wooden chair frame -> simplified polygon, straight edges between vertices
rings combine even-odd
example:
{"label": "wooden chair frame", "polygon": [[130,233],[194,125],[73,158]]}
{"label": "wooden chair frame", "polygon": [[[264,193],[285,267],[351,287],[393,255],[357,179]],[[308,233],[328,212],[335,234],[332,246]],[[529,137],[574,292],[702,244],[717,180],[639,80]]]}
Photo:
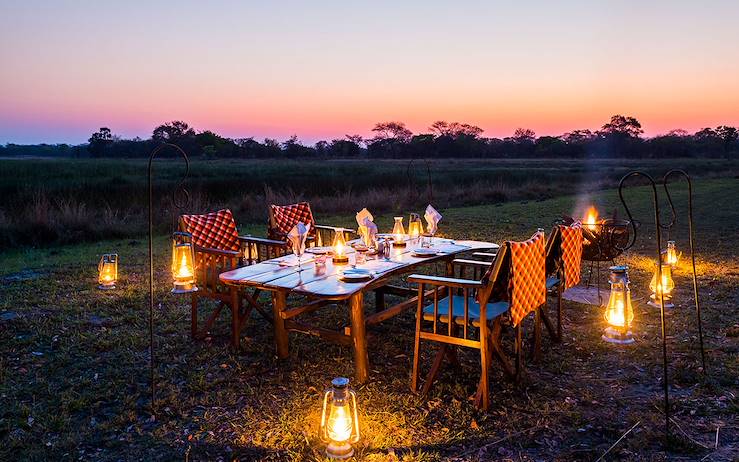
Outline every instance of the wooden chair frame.
{"label": "wooden chair frame", "polygon": [[[246,290],[234,291],[220,282],[219,275],[223,272],[285,254],[284,243],[267,239],[239,236],[241,249],[237,251],[194,246],[194,262],[198,291],[191,293],[191,338],[201,339],[207,336],[225,306],[231,311],[231,346],[236,350],[240,342],[240,334],[253,309],[257,310],[261,315],[271,323],[273,321],[269,313],[258,301],[260,290],[254,290],[251,294]],[[215,300],[218,304],[212,313],[205,319],[203,327],[199,327],[199,303],[201,299]],[[185,224],[180,219],[179,224],[180,230],[187,231]]]}
{"label": "wooden chair frame", "polygon": [[[481,350],[481,376],[475,398],[476,405],[486,411],[490,406],[489,387],[489,372],[493,356],[499,361],[505,374],[518,381],[523,364],[522,351],[522,324],[515,326],[515,365],[511,365],[502,347],[502,330],[505,316],[499,315],[486,322],[488,305],[495,297],[497,301],[505,301],[498,295],[508,293],[501,288],[507,287],[510,270],[510,243],[506,242],[499,251],[493,263],[470,260],[454,260],[455,265],[477,268],[473,271],[491,268],[489,279],[485,281],[414,274],[410,276],[407,281],[418,284],[418,296],[413,366],[410,387],[413,392],[417,392],[419,372],[421,340],[430,340],[442,343],[422,389],[423,396],[427,394],[438,374],[445,357],[453,363],[457,363],[455,351],[449,347],[462,346]],[[433,324],[430,332],[423,329],[425,320],[424,310],[425,304],[424,295],[428,285],[432,287],[434,310],[430,320]],[[479,317],[476,324],[469,316],[469,298],[476,293],[479,301]],[[463,317],[453,316],[454,292],[461,293],[464,301]],[[439,300],[445,296],[449,297],[447,315],[439,315]],[[476,339],[470,332],[475,330],[480,331]]]}

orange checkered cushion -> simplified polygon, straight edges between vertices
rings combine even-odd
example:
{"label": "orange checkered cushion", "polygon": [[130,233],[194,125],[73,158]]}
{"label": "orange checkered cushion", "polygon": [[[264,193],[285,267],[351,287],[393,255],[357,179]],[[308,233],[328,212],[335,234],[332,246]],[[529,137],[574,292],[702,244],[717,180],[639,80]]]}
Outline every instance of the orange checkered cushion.
{"label": "orange checkered cushion", "polygon": [[309,203],[305,202],[284,206],[270,205],[272,216],[274,220],[274,224],[279,232],[287,235],[297,223],[310,224],[311,231],[315,229],[315,224]]}
{"label": "orange checkered cushion", "polygon": [[543,233],[538,232],[530,239],[523,242],[510,242],[511,256],[511,275],[509,282],[511,320],[515,327],[530,313],[546,302],[545,251],[545,241]]}
{"label": "orange checkered cushion", "polygon": [[200,215],[183,215],[180,217],[182,230],[189,233],[193,236],[193,242],[196,246],[221,250],[240,251],[241,247],[239,242],[237,228],[232,213],[229,209],[224,209],[218,211]]}
{"label": "orange checkered cushion", "polygon": [[564,267],[565,290],[575,286],[581,281],[581,264],[583,237],[582,230],[580,222],[575,222],[570,226],[558,225],[562,236],[561,243],[562,259]]}

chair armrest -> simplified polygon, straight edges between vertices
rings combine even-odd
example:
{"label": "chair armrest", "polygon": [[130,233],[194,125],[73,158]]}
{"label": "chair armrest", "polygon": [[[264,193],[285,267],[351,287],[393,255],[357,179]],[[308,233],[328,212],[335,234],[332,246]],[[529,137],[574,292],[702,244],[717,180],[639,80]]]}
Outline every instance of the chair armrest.
{"label": "chair armrest", "polygon": [[194,248],[195,252],[199,253],[203,253],[231,258],[238,258],[241,256],[241,252],[235,251],[218,249],[195,246]]}
{"label": "chair armrest", "polygon": [[476,260],[462,259],[454,259],[453,264],[464,266],[474,266],[487,268],[491,266],[492,262]]}
{"label": "chair armrest", "polygon": [[412,274],[407,278],[408,282],[422,284],[460,288],[477,289],[483,287],[482,282],[473,280],[433,276],[418,274]]}
{"label": "chair armrest", "polygon": [[477,252],[473,253],[473,256],[480,257],[493,258],[497,257],[497,253],[481,252]]}
{"label": "chair armrest", "polygon": [[243,244],[247,243],[251,243],[272,246],[285,246],[287,242],[283,241],[265,238],[256,237],[248,236],[239,236],[239,241]]}

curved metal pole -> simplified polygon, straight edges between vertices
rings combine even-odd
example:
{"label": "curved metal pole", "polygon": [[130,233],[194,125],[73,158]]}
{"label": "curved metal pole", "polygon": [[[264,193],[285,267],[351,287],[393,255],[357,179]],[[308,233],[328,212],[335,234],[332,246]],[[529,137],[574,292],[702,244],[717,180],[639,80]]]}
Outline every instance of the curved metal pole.
{"label": "curved metal pole", "polygon": [[[687,182],[688,186],[688,215],[689,241],[691,257],[694,295],[698,325],[699,340],[702,365],[704,375],[707,375],[707,370],[702,329],[702,321],[698,293],[697,274],[695,260],[694,239],[693,216],[693,201],[692,182],[690,176],[684,171],[677,168],[666,173],[663,178],[663,186],[671,205],[672,202],[668,186],[668,180],[670,176],[675,174],[683,176]],[[674,207],[673,209],[673,218],[674,216]]]}
{"label": "curved metal pole", "polygon": [[[148,242],[149,264],[149,317],[150,363],[151,405],[153,414],[156,414],[155,400],[156,396],[155,367],[153,314],[154,308],[154,280],[153,257],[153,211],[152,166],[153,160],[157,154],[166,148],[172,148],[179,153],[184,160],[186,165],[186,170],[173,193],[172,201],[176,208],[183,208],[189,200],[189,194],[184,188],[184,183],[189,173],[189,159],[185,152],[178,146],[170,143],[165,143],[156,147],[150,154],[148,164]],[[185,196],[185,203],[178,203],[175,195],[178,190],[183,191]]]}
{"label": "curved metal pole", "polygon": [[[619,184],[619,197],[631,221],[634,232],[634,239],[626,248],[631,247],[635,241],[636,237],[636,230],[631,213],[623,196],[623,188],[626,180],[633,176],[642,176],[648,180],[651,184],[652,188],[655,217],[656,237],[657,273],[658,281],[662,281],[660,219],[659,206],[656,183],[651,176],[643,172],[638,171],[634,171],[625,175],[621,180]],[[669,413],[670,409],[669,402],[668,361],[666,338],[664,297],[663,291],[660,291],[660,305],[662,344],[663,368],[665,430],[666,442],[668,441],[669,433]]]}

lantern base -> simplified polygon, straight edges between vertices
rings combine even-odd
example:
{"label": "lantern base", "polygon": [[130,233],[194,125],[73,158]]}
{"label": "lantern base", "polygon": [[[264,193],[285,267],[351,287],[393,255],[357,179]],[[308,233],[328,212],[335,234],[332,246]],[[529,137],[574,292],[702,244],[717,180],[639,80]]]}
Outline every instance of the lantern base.
{"label": "lantern base", "polygon": [[[650,295],[650,300],[647,304],[652,307],[656,308],[660,308],[661,306],[660,302],[654,294]],[[671,297],[664,296],[664,308],[666,309],[670,309],[674,308],[675,305],[671,302]]]}
{"label": "lantern base", "polygon": [[98,287],[98,289],[103,290],[111,290],[116,289],[116,285],[114,283],[112,284],[100,284]]}
{"label": "lantern base", "polygon": [[396,247],[406,247],[406,241],[393,240],[393,246]]}
{"label": "lantern base", "polygon": [[351,458],[354,453],[353,449],[351,445],[347,443],[338,443],[332,442],[327,445],[326,451],[326,456],[330,459],[337,459],[341,460]]}
{"label": "lantern base", "polygon": [[623,332],[613,327],[608,326],[604,331],[601,339],[609,343],[620,344],[626,345],[627,344],[631,344],[635,342],[635,340],[631,331]]}
{"label": "lantern base", "polygon": [[198,291],[197,285],[196,287],[194,283],[179,283],[175,282],[172,290],[171,291],[172,294],[181,294],[192,293]]}
{"label": "lantern base", "polygon": [[339,256],[335,255],[333,256],[332,257],[332,262],[335,264],[347,264],[349,260],[348,256],[347,255]]}

